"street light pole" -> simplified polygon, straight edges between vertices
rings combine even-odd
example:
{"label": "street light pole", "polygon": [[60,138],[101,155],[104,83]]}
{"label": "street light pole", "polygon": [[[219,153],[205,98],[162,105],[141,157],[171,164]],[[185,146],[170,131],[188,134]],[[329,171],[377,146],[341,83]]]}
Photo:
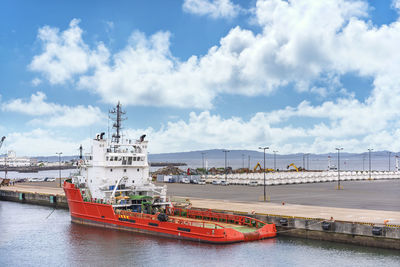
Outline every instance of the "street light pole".
{"label": "street light pole", "polygon": [[365,170],[365,161],[366,157],[364,153],[363,158],[363,173]]}
{"label": "street light pole", "polygon": [[264,170],[263,168],[264,175],[264,187],[263,185],[264,189],[264,201],[265,203],[267,199],[266,196],[266,166],[265,153],[266,149],[269,149],[269,147],[259,147],[259,149],[263,149],[264,157]]}
{"label": "street light pole", "polygon": [[389,159],[388,157],[389,165],[389,171],[390,173],[391,165],[391,153],[393,152],[388,152]]}
{"label": "street light pole", "polygon": [[371,180],[371,151],[374,150],[370,148],[368,149],[369,153],[369,180]]}
{"label": "street light pole", "polygon": [[245,154],[242,154],[242,170],[244,170],[244,164]]}
{"label": "street light pole", "polygon": [[248,157],[248,171],[250,171],[250,154]]}
{"label": "street light pole", "polygon": [[340,190],[340,150],[343,150],[343,148],[336,148],[336,149],[338,152],[338,188],[336,189]]}
{"label": "street light pole", "polygon": [[56,153],[59,157],[59,186],[61,189],[61,158],[62,152],[56,152]]}
{"label": "street light pole", "polygon": [[227,150],[223,150],[223,151],[225,154],[225,182],[227,182],[227,153],[231,151]]}
{"label": "street light pole", "polygon": [[205,172],[205,168],[204,170],[205,167],[204,160],[204,154],[205,156],[206,152],[201,152],[202,158],[202,166],[203,172]]}
{"label": "street light pole", "polygon": [[276,153],[280,151],[273,151],[274,155],[274,169],[276,172]]}

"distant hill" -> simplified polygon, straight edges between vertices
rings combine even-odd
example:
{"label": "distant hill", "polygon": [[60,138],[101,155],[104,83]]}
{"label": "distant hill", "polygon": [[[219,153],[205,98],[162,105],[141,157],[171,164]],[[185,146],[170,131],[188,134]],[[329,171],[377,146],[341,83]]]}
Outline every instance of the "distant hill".
{"label": "distant hill", "polygon": [[[204,164],[208,167],[224,167],[225,163],[225,154],[222,149],[213,149],[209,150],[204,150],[184,152],[149,154],[149,162],[180,162],[188,164],[189,167],[202,167],[203,163],[202,158],[202,153],[204,153]],[[287,154],[276,154],[276,169],[286,169],[289,164],[293,163],[299,167],[304,165],[310,169],[327,169],[329,162],[328,156],[331,156],[331,166],[337,164],[337,153],[333,152],[332,153],[316,154],[310,154],[304,158],[303,153]],[[253,168],[258,162],[263,163],[263,152],[251,150],[231,150],[227,154],[227,165],[234,168],[247,167]],[[368,152],[360,153],[353,153],[341,152],[341,169],[368,170]],[[377,151],[371,153],[372,169],[379,170],[387,170],[389,167],[389,162],[388,151]],[[266,153],[266,164],[267,168],[273,168],[274,164],[274,154],[267,150]],[[57,155],[44,157],[45,156],[33,157],[39,161],[57,162],[59,160]],[[69,161],[73,159],[78,159],[78,155],[72,156],[62,156],[61,161]],[[392,152],[391,157],[391,170],[394,170],[396,153]]]}

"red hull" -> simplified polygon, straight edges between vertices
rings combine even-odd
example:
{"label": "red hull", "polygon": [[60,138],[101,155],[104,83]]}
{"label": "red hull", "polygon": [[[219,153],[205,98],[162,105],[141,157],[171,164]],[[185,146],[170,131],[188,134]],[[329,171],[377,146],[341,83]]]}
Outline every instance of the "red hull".
{"label": "red hull", "polygon": [[[81,193],[73,184],[65,182],[63,188],[67,198],[72,221],[77,223],[93,225],[104,227],[151,234],[196,241],[215,243],[230,243],[256,240],[274,237],[276,236],[276,228],[274,224],[266,224],[260,221],[250,218],[242,216],[225,215],[216,213],[193,211],[191,213],[185,212],[189,219],[183,218],[173,218],[166,222],[157,221],[157,216],[138,213],[127,212],[115,213],[112,205],[83,201]],[[199,218],[213,220],[221,218],[225,218],[225,222],[234,222],[242,226],[245,222],[252,223],[261,227],[251,232],[243,233],[231,228],[222,226],[215,222],[190,220],[190,218]],[[173,214],[178,212],[172,210]],[[211,225],[216,227],[208,227]]]}

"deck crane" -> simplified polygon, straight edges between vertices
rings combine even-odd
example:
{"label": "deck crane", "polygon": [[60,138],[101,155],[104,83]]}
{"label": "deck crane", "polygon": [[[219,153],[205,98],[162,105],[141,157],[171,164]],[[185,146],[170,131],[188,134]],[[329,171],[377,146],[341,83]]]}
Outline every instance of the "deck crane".
{"label": "deck crane", "polygon": [[7,137],[3,136],[0,141],[0,150],[1,148],[3,143],[6,138]]}

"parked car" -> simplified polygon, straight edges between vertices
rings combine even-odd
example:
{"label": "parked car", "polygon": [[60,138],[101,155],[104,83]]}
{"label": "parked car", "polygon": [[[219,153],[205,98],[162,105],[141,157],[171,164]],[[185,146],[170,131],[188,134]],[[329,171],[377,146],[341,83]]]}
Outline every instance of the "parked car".
{"label": "parked car", "polygon": [[258,186],[258,182],[256,181],[251,181],[247,184],[250,186]]}
{"label": "parked car", "polygon": [[219,185],[220,183],[220,181],[218,180],[213,180],[212,183],[214,185]]}
{"label": "parked car", "polygon": [[226,186],[229,185],[229,182],[224,180],[223,179],[220,183],[220,185]]}
{"label": "parked car", "polygon": [[206,184],[206,180],[204,179],[200,179],[198,182],[199,185],[205,185]]}
{"label": "parked car", "polygon": [[188,184],[190,184],[190,180],[187,178],[182,178],[181,183]]}

